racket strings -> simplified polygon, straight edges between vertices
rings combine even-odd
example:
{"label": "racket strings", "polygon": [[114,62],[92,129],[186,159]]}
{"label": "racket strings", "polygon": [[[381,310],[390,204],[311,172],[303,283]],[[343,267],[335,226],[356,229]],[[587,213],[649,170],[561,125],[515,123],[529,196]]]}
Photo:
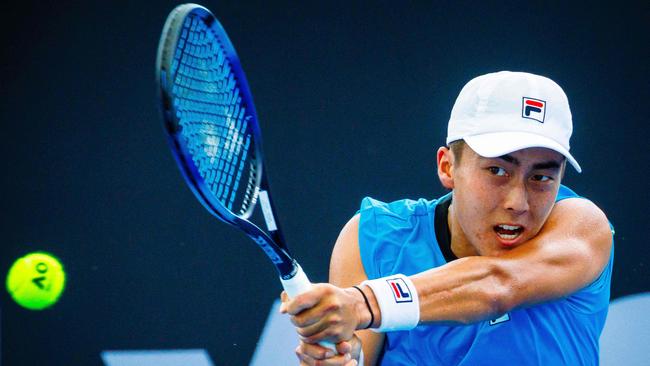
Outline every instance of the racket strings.
{"label": "racket strings", "polygon": [[243,216],[255,202],[257,197],[256,172],[257,165],[249,123],[252,116],[248,114],[242,99],[232,67],[223,47],[210,28],[198,17],[188,17],[183,25],[171,69],[174,76],[174,105],[181,130],[181,135],[192,157],[195,166],[212,193],[227,209]]}

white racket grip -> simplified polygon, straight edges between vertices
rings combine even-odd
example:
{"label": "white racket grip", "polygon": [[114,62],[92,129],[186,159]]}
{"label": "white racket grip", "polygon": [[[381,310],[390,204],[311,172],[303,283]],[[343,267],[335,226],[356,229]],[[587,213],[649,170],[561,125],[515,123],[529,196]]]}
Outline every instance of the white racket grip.
{"label": "white racket grip", "polygon": [[308,291],[311,287],[311,283],[307,276],[299,265],[297,265],[297,270],[295,276],[290,279],[286,280],[280,278],[283,287],[285,291],[286,291],[290,298],[294,297]]}
{"label": "white racket grip", "polygon": [[[299,265],[297,265],[297,270],[295,276],[290,279],[286,280],[280,278],[283,287],[287,294],[292,298],[303,293],[308,291],[312,286],[307,276]],[[333,351],[337,354],[336,348],[334,344],[330,342],[319,342],[319,346],[320,345]]]}

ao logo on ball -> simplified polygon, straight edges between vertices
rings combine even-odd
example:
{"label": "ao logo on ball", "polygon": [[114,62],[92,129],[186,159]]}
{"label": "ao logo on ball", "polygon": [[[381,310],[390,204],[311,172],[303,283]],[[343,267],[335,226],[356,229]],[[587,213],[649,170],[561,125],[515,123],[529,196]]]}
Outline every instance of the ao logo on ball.
{"label": "ao logo on ball", "polygon": [[47,253],[41,252],[31,253],[17,260],[10,269],[7,277],[6,286],[13,299],[20,305],[31,310],[42,310],[56,303],[63,291],[65,286],[65,273],[61,264],[58,259]]}

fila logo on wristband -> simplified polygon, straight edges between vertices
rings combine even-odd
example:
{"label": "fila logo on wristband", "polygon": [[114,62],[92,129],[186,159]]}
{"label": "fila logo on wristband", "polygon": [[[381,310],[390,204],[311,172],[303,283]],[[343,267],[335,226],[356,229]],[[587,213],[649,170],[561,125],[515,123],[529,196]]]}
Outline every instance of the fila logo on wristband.
{"label": "fila logo on wristband", "polygon": [[409,330],[414,328],[418,325],[420,317],[419,300],[417,290],[409,277],[402,274],[395,274],[385,277],[365,281],[360,285],[370,287],[374,294],[378,304],[381,316],[381,321],[379,327],[371,330],[381,332],[403,330]]}
{"label": "fila logo on wristband", "polygon": [[544,123],[546,102],[542,100],[526,97],[522,97],[522,117],[535,120],[541,123]]}
{"label": "fila logo on wristband", "polygon": [[413,300],[410,289],[406,283],[402,278],[391,278],[386,280],[392,290],[394,298],[397,303],[412,302]]}

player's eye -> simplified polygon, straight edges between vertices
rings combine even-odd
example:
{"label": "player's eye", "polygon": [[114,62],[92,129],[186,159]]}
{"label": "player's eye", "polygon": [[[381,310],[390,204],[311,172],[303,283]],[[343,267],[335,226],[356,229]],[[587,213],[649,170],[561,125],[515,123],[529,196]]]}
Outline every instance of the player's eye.
{"label": "player's eye", "polygon": [[539,175],[533,175],[531,179],[537,182],[547,182],[553,180],[553,178],[549,176],[543,175],[537,174]]}
{"label": "player's eye", "polygon": [[487,168],[493,175],[500,176],[506,176],[507,174],[507,173],[504,168],[494,166],[492,167]]}

